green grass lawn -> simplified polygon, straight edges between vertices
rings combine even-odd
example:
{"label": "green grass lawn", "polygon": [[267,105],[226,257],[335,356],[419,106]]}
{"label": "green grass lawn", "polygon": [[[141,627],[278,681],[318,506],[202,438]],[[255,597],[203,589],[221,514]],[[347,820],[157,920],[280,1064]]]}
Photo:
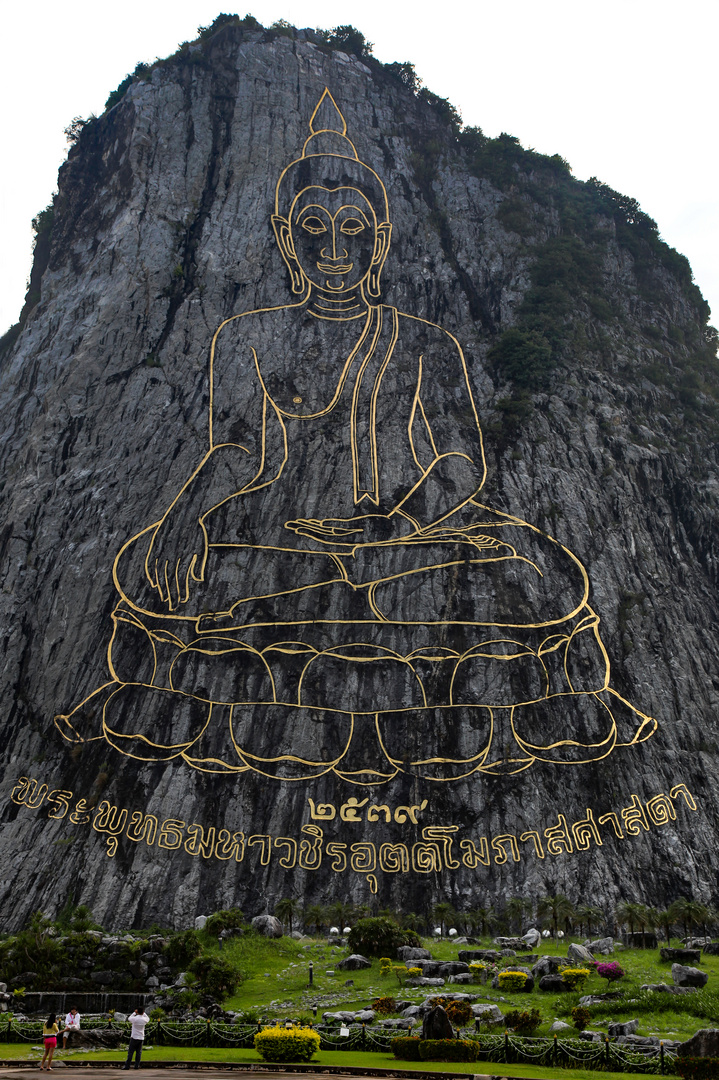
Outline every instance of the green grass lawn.
{"label": "green grass lawn", "polygon": [[[321,1069],[336,1067],[356,1067],[396,1069],[409,1071],[466,1073],[471,1074],[485,1072],[510,1077],[525,1077],[531,1080],[597,1080],[625,1080],[629,1074],[596,1072],[588,1070],[576,1070],[483,1062],[471,1063],[417,1062],[397,1061],[391,1054],[372,1052],[319,1051],[311,1061]],[[259,1054],[252,1050],[235,1050],[220,1048],[157,1047],[143,1052],[143,1060],[175,1062],[189,1061],[261,1064]],[[85,1061],[117,1062],[125,1058],[126,1052],[97,1051],[88,1053],[56,1054],[53,1060],[53,1067],[62,1067],[63,1060],[80,1057]],[[42,1051],[32,1052],[25,1045],[0,1043],[0,1060],[16,1060],[41,1059]]]}
{"label": "green grass lawn", "polygon": [[[226,1008],[253,1013],[259,1020],[288,1017],[310,1019],[312,1004],[318,1004],[317,1020],[324,1011],[353,1010],[368,1006],[374,997],[387,995],[419,1003],[430,993],[443,989],[401,987],[394,974],[381,976],[376,958],[369,970],[338,972],[334,965],[346,954],[346,950],[329,946],[326,939],[312,939],[311,947],[303,948],[309,941],[298,942],[288,938],[274,940],[249,936],[227,940],[222,953],[246,973],[235,995],[224,1003]],[[488,985],[464,986],[446,985],[445,989],[477,993],[479,1000],[498,1004],[503,1011],[538,1008],[544,1020],[536,1034],[545,1035],[555,1019],[571,1022],[571,1011],[584,994],[599,994],[607,990],[607,982],[592,973],[581,993],[554,995],[536,989],[530,994],[502,994]],[[628,974],[612,988],[623,990],[627,999],[617,1003],[610,1014],[593,1017],[588,1026],[605,1032],[610,1021],[634,1018],[630,998],[645,983],[671,982],[671,964],[659,962],[659,950],[618,949],[613,956],[598,959],[617,960]],[[686,1040],[701,1027],[719,1025],[719,996],[715,1017],[699,1017],[679,1007],[689,999],[665,996],[661,1001],[672,1008],[636,1013],[639,1034]],[[458,946],[450,940],[426,939],[423,943],[437,960],[457,959]],[[709,975],[708,990],[719,989],[719,957],[702,956],[701,967]],[[544,941],[532,955],[564,955],[572,938],[566,938],[560,943]],[[314,969],[313,989],[308,988],[308,966],[311,959]],[[493,947],[489,938],[480,945],[465,948]],[[345,986],[350,979],[355,985]]]}

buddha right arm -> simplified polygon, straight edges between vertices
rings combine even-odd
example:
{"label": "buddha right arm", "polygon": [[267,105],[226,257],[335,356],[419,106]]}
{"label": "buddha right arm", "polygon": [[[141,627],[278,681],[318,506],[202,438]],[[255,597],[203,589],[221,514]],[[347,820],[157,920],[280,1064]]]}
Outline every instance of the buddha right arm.
{"label": "buddha right arm", "polygon": [[253,480],[259,470],[256,456],[237,444],[227,443],[215,447],[208,453],[177,496],[156,528],[145,561],[146,576],[151,586],[157,590],[171,612],[189,599],[191,581],[200,582],[204,580],[208,549],[208,536],[204,519],[221,503],[235,496]]}

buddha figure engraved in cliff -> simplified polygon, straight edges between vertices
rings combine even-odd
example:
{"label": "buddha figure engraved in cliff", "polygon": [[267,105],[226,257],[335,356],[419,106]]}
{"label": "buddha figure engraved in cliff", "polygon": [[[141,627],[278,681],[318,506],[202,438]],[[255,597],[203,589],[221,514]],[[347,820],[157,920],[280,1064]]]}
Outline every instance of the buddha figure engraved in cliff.
{"label": "buddha figure engraved in cliff", "polygon": [[114,575],[118,596],[109,655],[110,680],[56,724],[71,742],[104,737],[117,751],[140,760],[182,759],[195,769],[230,773],[251,770],[290,781],[334,772],[353,783],[378,783],[404,770],[433,780],[452,780],[474,772],[514,773],[540,761],[577,765],[606,757],[617,746],[644,741],[657,725],[611,689],[609,661],[589,599],[589,581],[581,561],[559,542],[520,518],[494,511],[479,499],[486,472],[481,432],[462,348],[446,329],[381,302],[381,276],[393,233],[385,187],[376,172],[360,160],[335,101],[326,89],[311,119],[309,138],[277,183],[272,225],[293,294],[283,305],[232,316],[219,326],[211,346],[209,439],[207,452],[163,516],[127,541],[115,560]]}

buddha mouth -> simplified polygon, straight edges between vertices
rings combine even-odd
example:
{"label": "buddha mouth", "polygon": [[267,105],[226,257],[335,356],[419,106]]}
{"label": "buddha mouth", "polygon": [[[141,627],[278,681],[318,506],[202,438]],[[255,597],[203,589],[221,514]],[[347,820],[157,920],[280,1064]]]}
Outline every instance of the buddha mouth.
{"label": "buddha mouth", "polygon": [[353,267],[353,263],[341,264],[335,264],[318,262],[316,265],[321,272],[329,275],[346,274],[350,272]]}

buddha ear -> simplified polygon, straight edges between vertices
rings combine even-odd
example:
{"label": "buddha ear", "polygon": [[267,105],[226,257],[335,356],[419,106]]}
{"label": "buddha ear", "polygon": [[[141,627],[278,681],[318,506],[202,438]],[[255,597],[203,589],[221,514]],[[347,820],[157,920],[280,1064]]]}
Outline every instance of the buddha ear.
{"label": "buddha ear", "polygon": [[382,222],[377,225],[374,251],[366,287],[367,295],[373,299],[378,299],[380,295],[380,277],[389,249],[393,224],[389,222]]}
{"label": "buddha ear", "polygon": [[290,224],[287,219],[279,215],[272,215],[271,219],[275,237],[283,259],[289,270],[291,278],[292,292],[296,294],[304,293],[306,288],[305,279],[296,256],[292,240]]}

